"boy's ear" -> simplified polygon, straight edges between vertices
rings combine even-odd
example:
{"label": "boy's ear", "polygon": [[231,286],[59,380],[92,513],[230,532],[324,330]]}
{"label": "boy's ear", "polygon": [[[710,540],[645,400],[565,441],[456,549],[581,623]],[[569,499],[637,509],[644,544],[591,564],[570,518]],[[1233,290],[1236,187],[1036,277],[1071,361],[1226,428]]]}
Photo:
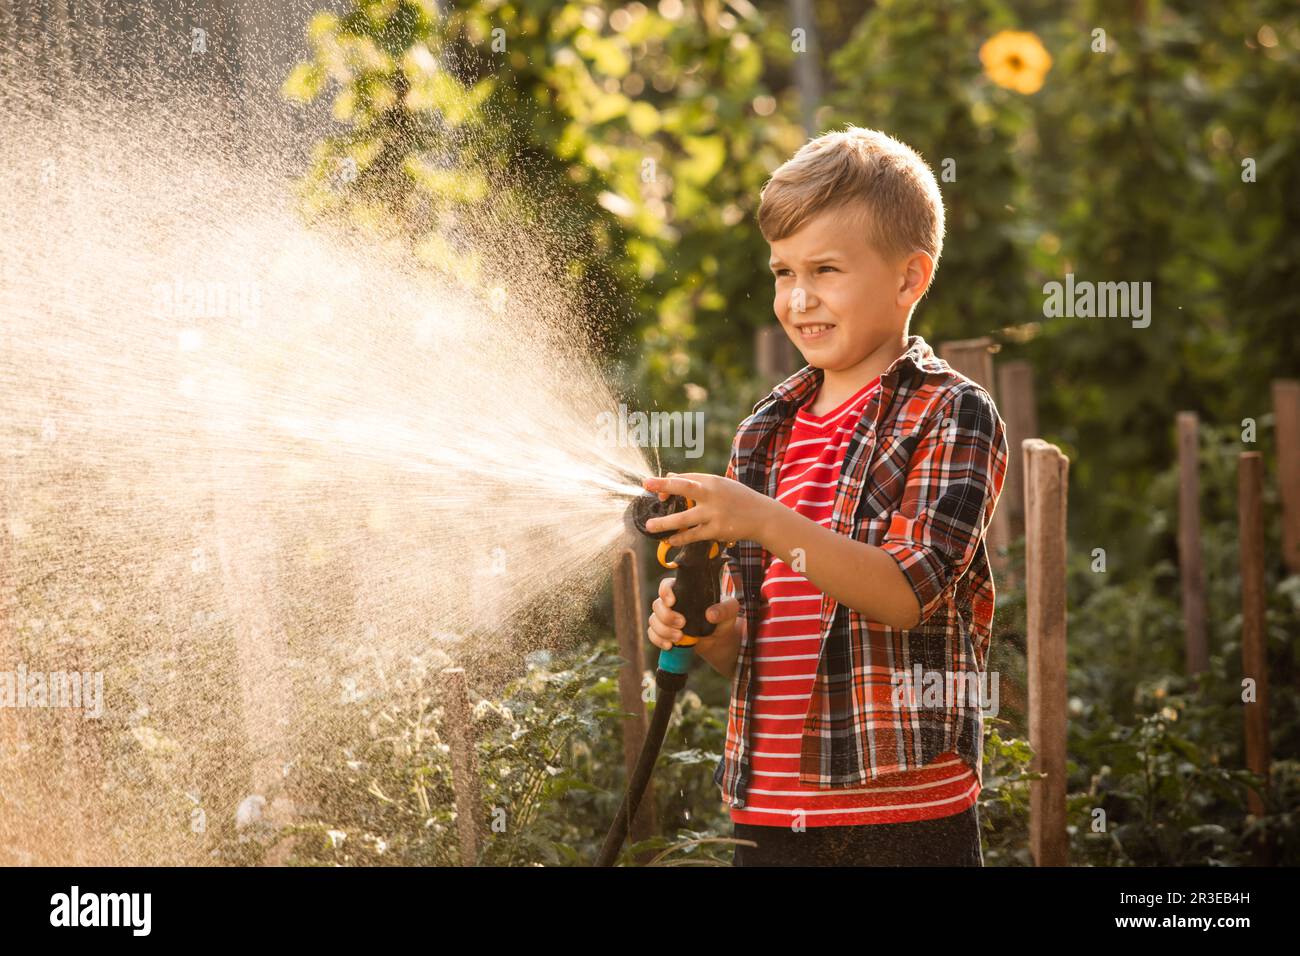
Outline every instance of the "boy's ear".
{"label": "boy's ear", "polygon": [[903,307],[910,307],[923,295],[927,287],[934,268],[934,261],[925,251],[915,251],[904,261],[899,283],[897,304]]}

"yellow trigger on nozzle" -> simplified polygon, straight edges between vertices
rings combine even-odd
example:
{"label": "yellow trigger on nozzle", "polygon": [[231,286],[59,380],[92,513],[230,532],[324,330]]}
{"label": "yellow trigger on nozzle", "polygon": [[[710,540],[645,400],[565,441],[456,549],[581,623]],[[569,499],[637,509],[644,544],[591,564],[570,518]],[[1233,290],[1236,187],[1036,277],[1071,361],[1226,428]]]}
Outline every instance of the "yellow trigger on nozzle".
{"label": "yellow trigger on nozzle", "polygon": [[[657,555],[659,562],[663,567],[671,569],[677,568],[679,564],[675,561],[671,562],[667,561],[667,554],[670,549],[669,542],[665,539],[660,541],[657,551]],[[720,543],[715,541],[711,543],[709,558],[711,560],[717,557],[720,553]]]}

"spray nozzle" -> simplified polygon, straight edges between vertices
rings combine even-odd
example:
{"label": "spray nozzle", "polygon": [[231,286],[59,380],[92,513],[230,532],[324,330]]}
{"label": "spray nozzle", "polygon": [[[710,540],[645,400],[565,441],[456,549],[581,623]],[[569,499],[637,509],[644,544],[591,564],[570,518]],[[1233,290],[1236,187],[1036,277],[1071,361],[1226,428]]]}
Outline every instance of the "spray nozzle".
{"label": "spray nozzle", "polygon": [[681,512],[688,508],[689,504],[683,496],[673,495],[661,501],[656,493],[647,493],[634,499],[627,509],[626,516],[628,523],[636,532],[653,539],[660,540],[671,535],[673,530],[654,532],[647,530],[646,522],[652,518],[663,517]]}

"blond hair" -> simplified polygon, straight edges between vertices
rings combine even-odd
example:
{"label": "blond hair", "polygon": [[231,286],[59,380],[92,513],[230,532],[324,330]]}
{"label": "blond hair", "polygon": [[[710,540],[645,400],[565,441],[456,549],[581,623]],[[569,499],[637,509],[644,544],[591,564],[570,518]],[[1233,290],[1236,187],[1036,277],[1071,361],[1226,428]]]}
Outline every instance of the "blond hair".
{"label": "blond hair", "polygon": [[874,248],[891,257],[903,257],[922,250],[938,265],[944,238],[944,210],[939,187],[929,166],[914,149],[880,131],[850,126],[812,139],[773,173],[762,189],[757,217],[760,232],[770,242],[788,237],[821,212],[855,206],[868,214],[859,218]]}

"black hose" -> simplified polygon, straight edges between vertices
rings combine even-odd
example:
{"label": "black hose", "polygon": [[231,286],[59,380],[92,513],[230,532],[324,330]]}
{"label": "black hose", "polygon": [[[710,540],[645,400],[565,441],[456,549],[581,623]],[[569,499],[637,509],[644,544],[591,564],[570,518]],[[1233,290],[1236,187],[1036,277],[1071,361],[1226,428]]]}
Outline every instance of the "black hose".
{"label": "black hose", "polygon": [[634,818],[655,766],[671,717],[676,695],[686,684],[686,675],[656,670],[656,683],[658,691],[650,725],[621,806],[607,834],[599,855],[594,865],[598,867],[609,867],[615,864],[629,829],[630,821]]}

